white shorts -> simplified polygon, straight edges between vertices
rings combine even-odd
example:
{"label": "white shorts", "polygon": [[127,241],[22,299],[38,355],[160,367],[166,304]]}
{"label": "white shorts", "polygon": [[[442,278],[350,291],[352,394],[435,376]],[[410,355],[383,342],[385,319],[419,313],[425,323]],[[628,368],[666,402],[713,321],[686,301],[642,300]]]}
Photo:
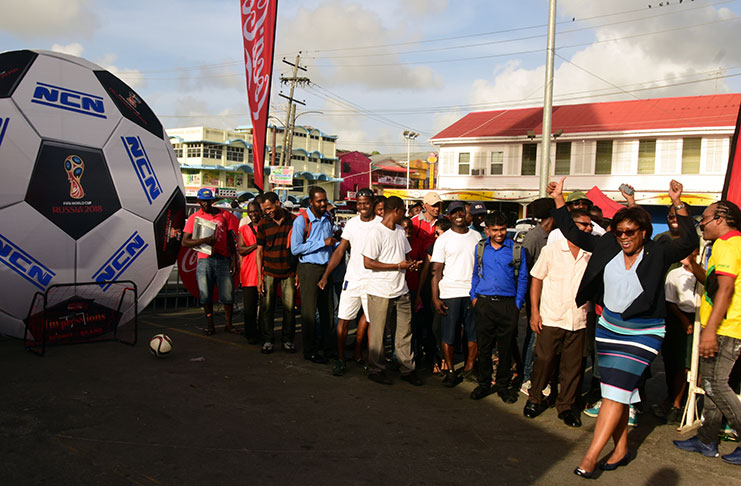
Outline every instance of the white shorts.
{"label": "white shorts", "polygon": [[343,284],[343,289],[340,295],[338,310],[338,318],[347,321],[355,319],[358,315],[361,308],[367,319],[369,315],[368,310],[367,292],[364,284],[356,284],[354,285],[346,281]]}

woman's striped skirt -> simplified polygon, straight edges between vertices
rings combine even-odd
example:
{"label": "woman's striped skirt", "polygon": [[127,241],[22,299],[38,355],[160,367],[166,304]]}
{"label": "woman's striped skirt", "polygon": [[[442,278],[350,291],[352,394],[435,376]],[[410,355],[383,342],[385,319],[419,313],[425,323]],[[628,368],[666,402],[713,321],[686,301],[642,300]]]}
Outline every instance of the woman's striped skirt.
{"label": "woman's striped skirt", "polygon": [[637,387],[644,372],[660,351],[665,333],[665,324],[663,319],[639,319],[623,320],[620,314],[614,313],[605,308],[596,328],[596,346],[601,382],[602,397],[624,404],[636,403],[640,401]]}

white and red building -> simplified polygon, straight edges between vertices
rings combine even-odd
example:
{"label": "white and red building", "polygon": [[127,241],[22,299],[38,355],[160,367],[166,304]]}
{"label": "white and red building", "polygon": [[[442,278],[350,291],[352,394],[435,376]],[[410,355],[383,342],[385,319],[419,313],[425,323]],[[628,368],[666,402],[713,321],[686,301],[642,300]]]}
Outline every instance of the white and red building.
{"label": "white and red building", "polygon": [[[730,144],[741,102],[741,93],[731,94],[594,103],[553,107],[551,159],[550,170],[552,178],[567,175],[566,189],[587,191],[596,185],[612,199],[620,200],[619,185],[625,183],[635,186],[638,203],[644,205],[669,205],[666,192],[672,177],[682,182],[691,204],[704,206],[720,198],[729,156]],[[437,134],[429,141],[439,148],[439,187],[444,199],[472,199],[516,203],[523,206],[538,196],[541,161],[542,107],[470,113]],[[420,197],[411,191],[407,197]]]}

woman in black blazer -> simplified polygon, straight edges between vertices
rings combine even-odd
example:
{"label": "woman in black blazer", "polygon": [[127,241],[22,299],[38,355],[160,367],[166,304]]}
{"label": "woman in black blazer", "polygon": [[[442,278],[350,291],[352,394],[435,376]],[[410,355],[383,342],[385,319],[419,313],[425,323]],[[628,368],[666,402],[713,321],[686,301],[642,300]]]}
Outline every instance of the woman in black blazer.
{"label": "woman in black blazer", "polygon": [[568,213],[562,193],[564,178],[558,183],[550,182],[548,190],[557,204],[552,213],[556,223],[568,240],[592,254],[577,294],[576,303],[579,307],[589,300],[604,307],[596,329],[596,344],[601,377],[602,401],[592,441],[586,454],[574,474],[591,479],[597,466],[598,456],[611,436],[615,446],[609,458],[598,465],[607,472],[628,463],[630,459],[627,440],[629,404],[639,401],[637,386],[641,376],[660,349],[663,341],[665,312],[664,279],[670,265],[686,257],[698,246],[699,240],[689,213],[681,201],[682,185],[673,179],[670,184],[669,195],[677,212],[681,235],[679,239],[662,239],[656,242],[651,240],[652,227],[650,215],[642,208],[636,206],[620,209],[613,218],[610,232],[602,236],[595,236],[579,230]]}

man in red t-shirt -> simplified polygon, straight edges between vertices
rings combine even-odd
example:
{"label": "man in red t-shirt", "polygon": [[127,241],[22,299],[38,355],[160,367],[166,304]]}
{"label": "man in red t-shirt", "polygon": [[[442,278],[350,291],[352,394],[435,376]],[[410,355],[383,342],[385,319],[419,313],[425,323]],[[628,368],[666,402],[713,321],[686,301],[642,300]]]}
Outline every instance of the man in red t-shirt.
{"label": "man in red t-shirt", "polygon": [[238,252],[241,257],[240,268],[240,280],[243,291],[244,325],[245,337],[251,345],[259,342],[257,325],[259,321],[258,310],[261,298],[257,288],[258,275],[256,262],[257,252],[257,226],[261,219],[262,213],[259,203],[252,200],[247,206],[247,217],[240,222],[238,244]]}
{"label": "man in red t-shirt", "polygon": [[424,211],[419,213],[411,219],[414,227],[415,238],[419,237],[422,241],[421,246],[425,248],[434,241],[435,229],[435,224],[439,218],[442,205],[442,201],[439,195],[435,192],[428,192],[423,199],[423,207]]}
{"label": "man in red t-shirt", "polygon": [[[232,324],[233,290],[232,278],[236,272],[237,267],[234,236],[232,232],[237,232],[239,221],[231,212],[222,210],[213,206],[215,197],[212,190],[203,188],[198,191],[197,198],[201,209],[189,217],[183,231],[182,246],[189,248],[195,248],[198,256],[196,272],[201,304],[203,306],[208,326],[203,331],[208,335],[212,335],[214,331],[213,312],[213,293],[214,285],[218,286],[220,301],[224,307],[226,324],[225,331],[230,332],[236,332]],[[193,238],[196,217],[215,223],[216,227],[212,235],[199,238]]]}

